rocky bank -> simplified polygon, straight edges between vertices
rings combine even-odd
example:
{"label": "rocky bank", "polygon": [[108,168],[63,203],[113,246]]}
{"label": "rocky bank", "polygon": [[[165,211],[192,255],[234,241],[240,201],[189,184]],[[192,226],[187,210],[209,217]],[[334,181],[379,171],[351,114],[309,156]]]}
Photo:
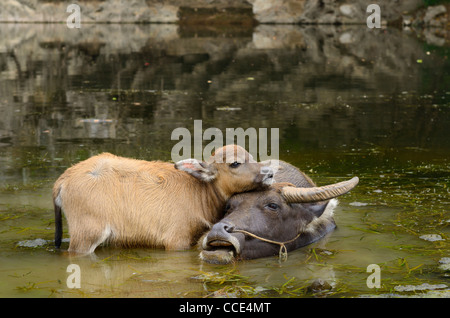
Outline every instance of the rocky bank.
{"label": "rocky bank", "polygon": [[81,18],[83,23],[166,23],[217,24],[316,24],[365,24],[367,17],[372,13],[367,11],[368,5],[374,3],[380,5],[381,20],[383,24],[395,23],[449,27],[448,19],[449,5],[442,5],[431,7],[425,7],[423,0],[358,0],[354,1],[318,0],[169,0],[95,0],[91,1],[83,0],[78,1],[46,0],[3,0],[0,5],[0,22],[44,22],[48,23],[65,22],[70,14],[67,10],[68,4],[77,3],[81,9]]}

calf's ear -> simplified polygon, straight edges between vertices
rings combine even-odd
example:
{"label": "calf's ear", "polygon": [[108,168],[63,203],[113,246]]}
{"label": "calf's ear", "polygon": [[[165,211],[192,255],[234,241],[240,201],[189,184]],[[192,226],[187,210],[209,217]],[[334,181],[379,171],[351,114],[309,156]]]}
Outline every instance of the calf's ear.
{"label": "calf's ear", "polygon": [[187,159],[179,161],[174,165],[176,169],[184,171],[188,173],[194,177],[200,180],[205,182],[209,182],[213,181],[216,177],[217,171],[214,166],[203,161],[200,161],[196,159]]}

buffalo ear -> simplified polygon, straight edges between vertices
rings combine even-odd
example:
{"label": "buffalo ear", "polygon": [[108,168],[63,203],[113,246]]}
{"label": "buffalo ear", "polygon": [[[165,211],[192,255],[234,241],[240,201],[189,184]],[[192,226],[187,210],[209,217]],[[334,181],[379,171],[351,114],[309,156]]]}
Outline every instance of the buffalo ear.
{"label": "buffalo ear", "polygon": [[326,209],[328,202],[324,204],[303,204],[305,205],[304,208],[310,213],[314,216],[318,218],[323,214]]}
{"label": "buffalo ear", "polygon": [[323,214],[327,214],[328,216],[327,217],[331,216],[334,214],[334,210],[338,204],[338,200],[334,198],[326,202],[317,203],[305,204],[303,206],[307,211],[313,215],[318,218],[322,216]]}
{"label": "buffalo ear", "polygon": [[216,178],[216,171],[215,167],[211,164],[191,158],[192,159],[187,159],[179,161],[174,165],[176,169],[184,171],[188,173],[194,177],[202,181],[210,182]]}

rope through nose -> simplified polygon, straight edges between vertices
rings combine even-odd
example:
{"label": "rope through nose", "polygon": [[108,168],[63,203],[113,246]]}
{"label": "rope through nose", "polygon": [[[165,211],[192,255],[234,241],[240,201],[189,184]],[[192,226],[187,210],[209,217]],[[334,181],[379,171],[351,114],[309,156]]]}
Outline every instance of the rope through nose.
{"label": "rope through nose", "polygon": [[288,241],[282,242],[274,241],[269,239],[263,238],[247,231],[243,230],[236,230],[236,229],[232,231],[235,232],[239,232],[250,236],[265,242],[275,244],[280,246],[279,255],[279,259],[283,261],[287,260],[287,255],[288,257],[287,250],[285,244],[288,244],[296,240],[302,234],[300,233],[294,238]]}

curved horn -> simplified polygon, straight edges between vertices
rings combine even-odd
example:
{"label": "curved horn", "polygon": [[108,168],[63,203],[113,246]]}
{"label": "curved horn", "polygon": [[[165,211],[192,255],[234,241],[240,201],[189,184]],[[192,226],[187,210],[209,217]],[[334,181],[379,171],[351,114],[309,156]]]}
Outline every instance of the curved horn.
{"label": "curved horn", "polygon": [[333,184],[320,187],[303,188],[289,187],[284,187],[282,190],[282,194],[285,199],[288,203],[308,203],[328,200],[344,194],[351,190],[357,185],[359,181],[359,177],[355,177],[349,180]]}

